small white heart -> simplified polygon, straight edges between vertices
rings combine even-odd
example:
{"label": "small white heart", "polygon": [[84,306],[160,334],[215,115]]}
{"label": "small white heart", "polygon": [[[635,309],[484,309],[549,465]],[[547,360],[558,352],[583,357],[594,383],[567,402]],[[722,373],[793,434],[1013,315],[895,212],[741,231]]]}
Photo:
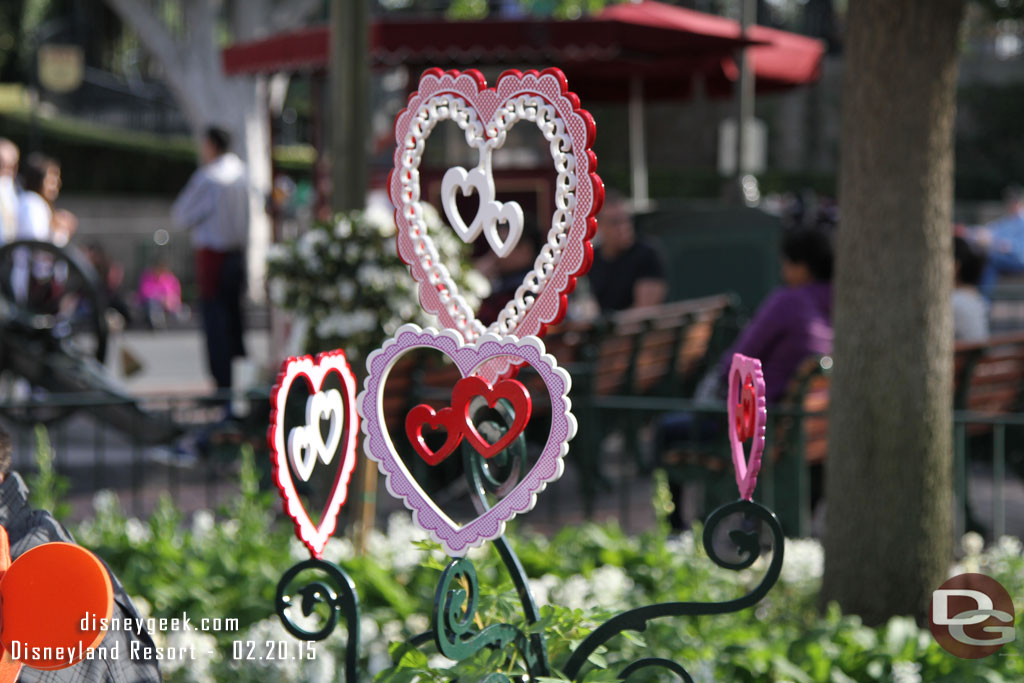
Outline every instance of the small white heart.
{"label": "small white heart", "polygon": [[[503,203],[492,201],[488,206],[483,232],[493,251],[501,258],[507,257],[516,246],[522,235],[524,224],[524,215],[521,206],[516,202],[509,202]],[[503,242],[497,230],[498,223],[506,222],[509,227],[508,235]]]}
{"label": "small white heart", "polygon": [[[468,172],[462,167],[452,167],[447,170],[442,180],[441,195],[442,206],[449,223],[463,241],[469,243],[479,236],[485,218],[484,209],[493,199],[495,193],[492,176],[478,167]],[[469,196],[475,188],[479,199],[479,208],[472,222],[467,226],[456,205],[456,190],[461,190],[463,196]]]}
{"label": "small white heart", "polygon": [[288,442],[288,454],[294,470],[302,481],[308,481],[311,475],[316,462],[316,450],[310,442],[308,433],[305,426],[294,427],[289,433]]}
{"label": "small white heart", "polygon": [[[306,423],[307,438],[314,447],[321,462],[328,465],[332,461],[340,443],[343,420],[343,405],[340,392],[336,389],[331,389],[325,392],[318,392],[307,398]],[[328,437],[324,439],[321,424],[321,419],[329,419]]]}

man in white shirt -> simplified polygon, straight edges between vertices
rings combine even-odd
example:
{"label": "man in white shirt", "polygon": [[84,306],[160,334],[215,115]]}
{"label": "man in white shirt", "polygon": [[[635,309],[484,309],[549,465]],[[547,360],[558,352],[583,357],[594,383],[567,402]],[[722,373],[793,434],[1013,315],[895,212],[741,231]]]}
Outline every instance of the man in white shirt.
{"label": "man in white shirt", "polygon": [[19,158],[19,151],[17,146],[8,139],[0,138],[0,244],[11,242],[16,238],[18,223],[18,192],[15,181],[17,173]]}
{"label": "man in white shirt", "polygon": [[201,154],[203,164],[193,175],[172,206],[172,219],[179,227],[190,230],[192,243],[196,256],[196,269],[201,309],[206,337],[209,368],[218,389],[228,389],[232,386],[231,367],[233,357],[246,355],[243,341],[242,296],[245,289],[245,248],[248,240],[249,220],[249,186],[244,164],[230,149],[230,135],[222,129],[211,127],[205,133]]}

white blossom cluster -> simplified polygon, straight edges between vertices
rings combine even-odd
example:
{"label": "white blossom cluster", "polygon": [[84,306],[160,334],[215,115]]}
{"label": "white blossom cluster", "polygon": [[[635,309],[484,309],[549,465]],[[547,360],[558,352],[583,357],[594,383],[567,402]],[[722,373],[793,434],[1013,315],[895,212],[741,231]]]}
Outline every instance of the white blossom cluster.
{"label": "white blossom cluster", "polygon": [[[302,322],[306,331],[305,347],[300,352],[313,352],[343,348],[350,360],[363,359],[404,323],[413,322],[424,326],[437,323],[420,309],[415,282],[407,266],[397,255],[395,240],[396,228],[392,213],[382,205],[373,205],[365,211],[339,215],[333,224],[316,225],[296,239],[272,246],[268,252],[269,291],[272,302]],[[428,229],[446,268],[470,307],[475,308],[489,293],[489,282],[468,262],[468,248],[451,229],[443,224],[436,210],[426,204],[424,214]]]}

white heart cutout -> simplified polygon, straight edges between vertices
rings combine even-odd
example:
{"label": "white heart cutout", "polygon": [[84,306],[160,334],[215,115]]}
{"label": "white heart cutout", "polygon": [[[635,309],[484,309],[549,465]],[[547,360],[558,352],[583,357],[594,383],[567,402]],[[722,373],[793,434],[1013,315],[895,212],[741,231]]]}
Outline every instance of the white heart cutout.
{"label": "white heart cutout", "polygon": [[[314,445],[320,460],[323,464],[330,464],[339,446],[344,422],[344,408],[340,392],[336,389],[331,389],[325,392],[318,392],[310,396],[307,400],[307,432],[310,442]],[[323,418],[330,419],[330,424],[327,440],[323,438],[321,423]]]}
{"label": "white heart cutout", "polygon": [[290,461],[294,470],[302,481],[308,481],[316,463],[317,454],[316,449],[310,442],[306,426],[302,425],[294,428],[289,432],[287,448]]}

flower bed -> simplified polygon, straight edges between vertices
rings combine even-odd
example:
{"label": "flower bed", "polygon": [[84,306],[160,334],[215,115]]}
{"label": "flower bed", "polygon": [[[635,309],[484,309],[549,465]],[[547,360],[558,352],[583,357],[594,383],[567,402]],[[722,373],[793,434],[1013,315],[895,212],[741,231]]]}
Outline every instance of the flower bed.
{"label": "flower bed", "polygon": [[[315,647],[316,658],[249,661],[234,661],[239,643],[254,642],[257,656],[269,641],[298,646],[273,613],[274,589],[284,570],[308,554],[281,518],[278,501],[258,490],[257,472],[249,456],[242,470],[243,493],[216,516],[203,510],[186,521],[166,500],[148,521],[125,518],[112,494],[97,494],[94,518],[75,529],[77,539],[105,559],[143,610],[156,617],[239,618],[238,631],[155,633],[161,644],[172,647],[195,646],[195,662],[163,662],[164,671],[173,681],[328,681],[342,676],[345,634],[342,629]],[[606,670],[594,670],[585,680],[613,680],[621,664],[642,656],[668,656],[686,665],[696,681],[991,681],[1024,680],[1024,659],[1011,653],[976,661],[960,660],[941,650],[927,630],[908,618],[893,618],[884,628],[869,628],[831,606],[823,617],[816,609],[824,558],[819,542],[811,540],[788,541],[781,580],[756,608],[733,614],[659,621],[642,634],[625,633],[590,660]],[[471,553],[484,591],[478,612],[486,622],[504,621],[546,634],[550,660],[557,668],[586,633],[612,614],[627,607],[668,600],[724,600],[741,594],[761,580],[764,559],[745,571],[732,572],[715,567],[691,533],[669,538],[663,529],[630,537],[614,526],[589,524],[564,529],[552,538],[511,530],[509,536],[531,581],[543,617],[539,624],[526,626],[512,584],[489,546]],[[447,559],[402,513],[391,517],[385,532],[372,532],[364,555],[358,557],[347,538],[331,539],[324,558],[341,564],[354,579],[362,604],[361,667],[381,681],[477,679],[504,666],[507,652],[484,652],[456,665],[433,652],[432,645],[399,653],[397,644],[428,629],[435,585]],[[1019,540],[1006,537],[984,551],[976,534],[964,538],[965,557],[952,572],[979,571],[995,577],[1015,596],[1024,596],[1024,561]]]}

